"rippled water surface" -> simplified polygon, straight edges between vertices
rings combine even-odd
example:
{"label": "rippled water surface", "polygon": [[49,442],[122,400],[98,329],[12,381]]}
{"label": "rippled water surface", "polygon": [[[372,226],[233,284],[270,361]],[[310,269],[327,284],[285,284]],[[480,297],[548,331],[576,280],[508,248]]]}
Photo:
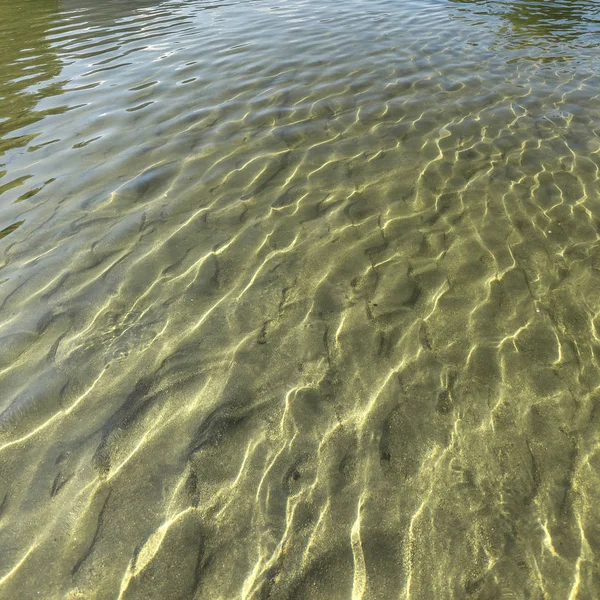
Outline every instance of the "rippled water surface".
{"label": "rippled water surface", "polygon": [[591,599],[600,598],[600,3],[590,0],[344,0],[169,0],[0,0],[0,597],[8,599],[353,599]]}

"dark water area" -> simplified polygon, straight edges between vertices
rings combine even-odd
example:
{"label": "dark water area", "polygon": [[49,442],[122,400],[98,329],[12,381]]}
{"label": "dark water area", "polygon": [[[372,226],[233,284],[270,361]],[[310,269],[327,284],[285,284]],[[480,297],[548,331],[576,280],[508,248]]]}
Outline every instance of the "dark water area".
{"label": "dark water area", "polygon": [[588,600],[600,597],[600,5],[597,1],[323,0],[182,1],[0,0],[0,599],[352,599]]}

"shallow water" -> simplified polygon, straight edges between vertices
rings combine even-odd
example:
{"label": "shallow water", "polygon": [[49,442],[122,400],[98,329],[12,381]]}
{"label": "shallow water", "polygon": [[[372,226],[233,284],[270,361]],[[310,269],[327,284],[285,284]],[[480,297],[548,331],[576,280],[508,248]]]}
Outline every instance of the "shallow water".
{"label": "shallow water", "polygon": [[0,0],[0,598],[132,599],[588,599],[600,597],[600,58],[600,5],[593,1],[324,0],[184,1]]}

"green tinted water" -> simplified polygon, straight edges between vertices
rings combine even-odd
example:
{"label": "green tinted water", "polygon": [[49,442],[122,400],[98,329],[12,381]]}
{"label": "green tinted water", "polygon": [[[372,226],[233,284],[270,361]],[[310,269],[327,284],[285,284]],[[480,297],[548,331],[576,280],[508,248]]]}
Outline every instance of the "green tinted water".
{"label": "green tinted water", "polygon": [[326,0],[184,1],[0,0],[0,598],[131,599],[590,599],[600,597],[600,196],[600,8],[596,2]]}

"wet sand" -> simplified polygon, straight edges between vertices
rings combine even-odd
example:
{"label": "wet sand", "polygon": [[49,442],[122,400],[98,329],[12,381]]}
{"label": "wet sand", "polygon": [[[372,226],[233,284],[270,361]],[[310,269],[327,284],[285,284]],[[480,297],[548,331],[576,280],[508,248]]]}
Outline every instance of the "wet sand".
{"label": "wet sand", "polygon": [[[591,36],[598,9],[582,2],[569,30],[549,40],[535,18],[516,27],[505,12],[467,2],[246,2],[213,6],[203,2],[62,3],[52,6],[29,0],[32,39],[23,39],[2,83],[10,93],[12,111],[3,122],[0,176],[0,598],[94,599],[593,599],[600,591],[599,425],[600,421],[600,63]],[[12,24],[23,18],[14,6],[2,5]]]}

